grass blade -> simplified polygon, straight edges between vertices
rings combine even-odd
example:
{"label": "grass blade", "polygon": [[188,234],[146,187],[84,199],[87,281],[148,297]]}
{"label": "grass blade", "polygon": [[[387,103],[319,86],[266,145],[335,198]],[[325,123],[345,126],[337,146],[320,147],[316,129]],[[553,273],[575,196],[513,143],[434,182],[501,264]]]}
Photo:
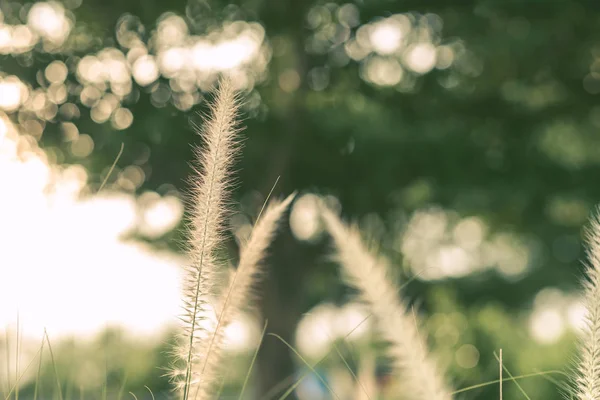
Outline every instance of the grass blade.
{"label": "grass blade", "polygon": [[242,400],[246,388],[251,374],[252,369],[256,361],[258,353],[263,341],[265,336],[268,323],[266,320],[261,334],[260,340],[253,355],[253,357],[247,373],[241,390],[239,395],[238,400]]}
{"label": "grass blade", "polygon": [[58,390],[59,398],[61,400],[63,400],[62,390],[59,376],[58,372],[57,367],[52,349],[50,341],[48,334],[46,330],[44,330],[44,334],[46,338],[48,344],[49,352],[51,357],[51,361],[54,371]]}
{"label": "grass blade", "polygon": [[[339,400],[339,396],[335,393],[325,380],[302,356],[295,348],[284,339],[280,336],[274,333],[267,334],[276,338],[286,345],[310,370],[321,382],[328,390],[332,395],[335,398]],[[279,399],[285,398],[284,396]]]}

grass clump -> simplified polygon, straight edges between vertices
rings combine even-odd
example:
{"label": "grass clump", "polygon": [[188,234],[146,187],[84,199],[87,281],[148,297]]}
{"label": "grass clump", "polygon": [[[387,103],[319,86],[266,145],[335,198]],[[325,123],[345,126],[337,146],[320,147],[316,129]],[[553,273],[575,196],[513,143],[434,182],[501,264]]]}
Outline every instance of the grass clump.
{"label": "grass clump", "polygon": [[[240,129],[238,125],[239,99],[233,83],[224,77],[219,83],[209,117],[198,131],[204,143],[196,149],[190,201],[192,210],[187,250],[190,261],[185,270],[183,286],[183,309],[182,322],[169,375],[181,400],[218,398],[217,386],[224,372],[225,329],[240,313],[254,296],[256,286],[262,273],[261,265],[279,224],[294,198],[294,193],[281,201],[273,200],[262,209],[248,240],[241,245],[239,264],[225,285],[217,285],[217,275],[224,270],[226,263],[218,256],[224,242],[233,176],[232,170],[240,149]],[[357,290],[360,298],[367,306],[380,336],[387,342],[386,352],[402,385],[401,398],[415,400],[452,400],[457,394],[492,384],[500,384],[500,398],[502,398],[502,381],[516,383],[518,379],[563,373],[559,371],[540,372],[512,377],[499,355],[500,379],[454,391],[445,370],[427,347],[426,335],[419,329],[419,322],[400,295],[398,287],[389,276],[389,262],[366,246],[358,229],[345,223],[329,208],[321,203],[320,210],[325,227],[332,239],[336,258],[340,265],[344,282]],[[581,400],[600,400],[600,217],[592,220],[588,235],[588,261],[584,286],[586,322],[579,348],[576,369],[572,375],[572,387],[565,390],[570,398]],[[351,371],[356,382],[357,397],[370,399],[376,391],[373,358],[357,376]],[[49,339],[45,333],[45,339],[52,362],[57,398],[63,399],[63,391]],[[333,395],[337,396],[315,369],[288,343],[277,334],[270,334],[292,349]],[[12,382],[9,377],[5,399],[19,398],[20,375]],[[43,343],[39,351],[39,363],[33,398],[38,399]],[[303,377],[289,385],[280,399],[287,397],[302,381]],[[119,398],[124,397],[125,381],[119,391]],[[248,373],[242,389],[241,400],[249,377]],[[107,398],[108,389],[105,385],[102,397]],[[502,370],[509,376],[503,379]],[[519,386],[523,395],[528,398],[524,390]]]}

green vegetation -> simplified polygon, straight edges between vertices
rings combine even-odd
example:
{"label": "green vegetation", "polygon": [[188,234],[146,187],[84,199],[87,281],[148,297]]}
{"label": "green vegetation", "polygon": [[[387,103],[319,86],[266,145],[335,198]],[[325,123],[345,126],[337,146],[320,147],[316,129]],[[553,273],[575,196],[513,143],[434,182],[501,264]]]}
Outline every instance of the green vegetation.
{"label": "green vegetation", "polygon": [[[147,1],[66,0],[59,2],[0,1],[0,286],[0,318],[11,318],[30,296],[48,316],[44,303],[53,301],[52,291],[41,290],[44,281],[70,279],[45,273],[29,275],[31,292],[13,283],[24,266],[47,262],[46,272],[68,263],[84,269],[113,250],[93,221],[64,214],[45,220],[40,208],[21,210],[19,204],[38,204],[26,185],[38,185],[44,194],[60,180],[52,167],[84,183],[76,190],[64,185],[61,190],[90,200],[102,185],[102,194],[123,193],[141,204],[155,196],[178,204],[191,189],[189,161],[194,159],[192,143],[199,143],[192,124],[204,125],[195,112],[209,113],[210,93],[224,71],[242,92],[243,156],[235,159],[230,212],[215,258],[237,264],[240,245],[276,181],[273,199],[298,190],[288,222],[283,222],[264,263],[264,276],[255,291],[259,318],[269,322],[254,363],[255,347],[225,355],[214,389],[224,398],[239,396],[250,365],[254,364],[244,396],[251,398],[280,398],[311,366],[327,385],[310,372],[290,397],[316,398],[330,388],[344,398],[343,387],[357,394],[354,374],[366,388],[371,380],[385,398],[402,392],[391,384],[393,367],[376,335],[354,304],[354,290],[345,286],[330,255],[332,243],[314,210],[321,196],[335,209],[342,205],[344,219],[356,221],[364,238],[389,260],[390,282],[402,286],[402,304],[418,313],[427,342],[454,391],[498,379],[499,364],[494,354],[503,348],[503,364],[513,376],[528,375],[515,386],[505,372],[503,398],[560,399],[565,376],[560,373],[533,375],[541,371],[572,372],[577,351],[577,326],[582,316],[580,281],[583,274],[583,228],[600,198],[598,134],[600,127],[600,60],[597,5],[586,1],[410,1],[191,0]],[[41,341],[17,345],[19,336],[12,324],[0,338],[0,391],[6,397],[16,381],[15,366],[22,372],[34,360],[10,398],[125,398],[132,393],[138,398],[161,398],[173,395],[167,374],[178,332],[172,331],[142,341],[133,333],[110,328],[99,338],[54,339],[51,329],[38,366]],[[189,240],[185,219],[176,218],[176,225],[159,231],[132,229],[114,236],[151,251],[184,254],[180,244]],[[86,284],[91,289],[102,276],[81,274],[72,284],[72,301],[59,304],[65,309],[85,302]],[[28,172],[49,164],[48,185],[41,176],[16,171],[34,157],[41,157]],[[498,383],[469,391],[463,396],[485,399],[498,397]],[[52,252],[65,241],[71,251],[58,257]],[[99,232],[90,244],[80,227]],[[362,325],[367,333],[353,336],[349,333]],[[218,283],[229,283],[230,276],[218,276]],[[107,173],[122,148],[113,172]],[[136,286],[147,287],[142,276]],[[18,362],[17,347],[25,354]]]}

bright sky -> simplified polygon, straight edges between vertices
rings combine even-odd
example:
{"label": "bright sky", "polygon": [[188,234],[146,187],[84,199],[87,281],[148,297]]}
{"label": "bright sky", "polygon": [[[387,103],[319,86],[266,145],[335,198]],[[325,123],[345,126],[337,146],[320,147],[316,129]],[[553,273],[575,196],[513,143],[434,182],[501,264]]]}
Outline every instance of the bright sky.
{"label": "bright sky", "polygon": [[0,327],[14,322],[19,314],[23,332],[38,337],[45,326],[53,336],[93,333],[107,325],[120,324],[135,332],[152,333],[165,323],[173,320],[179,311],[179,268],[185,260],[171,252],[159,252],[140,241],[128,239],[128,235],[137,231],[153,237],[160,236],[179,223],[183,209],[180,201],[171,196],[145,196],[144,204],[131,194],[106,191],[95,195],[83,194],[87,179],[87,171],[79,165],[60,167],[51,164],[29,135],[19,136],[11,123],[0,114],[0,261]]}

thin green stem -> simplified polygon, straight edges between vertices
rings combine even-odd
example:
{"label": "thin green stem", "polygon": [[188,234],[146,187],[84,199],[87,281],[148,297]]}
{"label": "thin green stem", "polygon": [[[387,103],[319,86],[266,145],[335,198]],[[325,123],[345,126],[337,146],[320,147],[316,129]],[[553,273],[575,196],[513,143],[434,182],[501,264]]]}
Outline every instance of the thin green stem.
{"label": "thin green stem", "polygon": [[276,338],[286,345],[317,377],[321,382],[335,398],[339,400],[339,396],[335,393],[325,380],[302,356],[295,348],[284,339],[280,336],[274,333],[267,334]]}
{"label": "thin green stem", "polygon": [[63,400],[61,384],[60,385],[60,380],[52,349],[49,337],[46,330],[44,330],[44,334],[46,338],[51,358],[51,363],[52,363],[55,374],[56,381],[60,400]]}
{"label": "thin green stem", "polygon": [[[550,370],[548,371],[544,371],[533,373],[520,375],[509,378],[504,378],[503,381],[515,381],[531,377],[540,376],[551,374],[560,374],[568,376],[565,372],[556,370]],[[453,395],[484,387],[497,384],[501,381],[498,379],[490,381],[474,385],[457,390],[451,393]]]}
{"label": "thin green stem", "polygon": [[238,400],[242,400],[246,388],[251,374],[252,369],[256,361],[258,353],[264,339],[268,323],[268,321],[266,320],[263,328],[259,343],[258,344],[255,351],[250,365],[243,384]]}

